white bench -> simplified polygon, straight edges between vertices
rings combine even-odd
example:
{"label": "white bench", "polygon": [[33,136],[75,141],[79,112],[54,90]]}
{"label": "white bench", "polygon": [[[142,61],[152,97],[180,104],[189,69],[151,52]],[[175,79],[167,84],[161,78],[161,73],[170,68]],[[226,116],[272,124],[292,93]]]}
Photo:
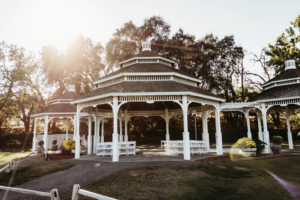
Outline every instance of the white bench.
{"label": "white bench", "polygon": [[[164,148],[164,151],[170,154],[183,154],[184,152],[184,143],[182,140],[178,141],[171,140],[169,141],[161,141],[162,143],[161,149]],[[193,154],[206,154],[207,152],[207,147],[205,142],[204,141],[190,140],[190,153]]]}
{"label": "white bench", "polygon": [[[118,142],[118,145],[119,155],[127,155],[125,156],[132,155],[136,155],[136,142],[134,141],[130,141],[132,142]],[[113,150],[113,143],[111,142],[107,142],[103,143],[98,143],[97,145],[96,152],[96,156],[103,156],[103,157],[108,155],[112,156]]]}

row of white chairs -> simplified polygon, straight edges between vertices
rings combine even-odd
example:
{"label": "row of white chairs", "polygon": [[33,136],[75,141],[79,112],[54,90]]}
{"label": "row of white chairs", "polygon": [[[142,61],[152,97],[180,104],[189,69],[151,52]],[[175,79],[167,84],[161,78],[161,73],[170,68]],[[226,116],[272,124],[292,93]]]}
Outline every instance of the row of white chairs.
{"label": "row of white chairs", "polygon": [[[136,155],[136,143],[135,141],[132,141],[128,142],[118,142],[118,145],[119,155],[127,155],[125,156],[132,155]],[[113,152],[113,143],[111,142],[105,142],[103,143],[99,143],[97,144],[96,153],[97,156],[104,156],[102,157],[109,155],[107,156],[112,156]]]}
{"label": "row of white chairs", "polygon": [[[183,154],[184,152],[184,141],[181,140],[177,141],[171,140],[169,141],[161,141],[161,150],[164,149],[164,151],[170,154]],[[207,147],[205,142],[204,141],[190,140],[190,153],[193,154],[206,154],[207,152]]]}

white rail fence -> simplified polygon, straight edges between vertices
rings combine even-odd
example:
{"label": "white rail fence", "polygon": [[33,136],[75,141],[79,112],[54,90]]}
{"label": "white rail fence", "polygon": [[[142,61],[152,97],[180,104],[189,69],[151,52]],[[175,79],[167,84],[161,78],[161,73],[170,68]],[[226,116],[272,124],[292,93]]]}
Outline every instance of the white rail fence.
{"label": "white rail fence", "polygon": [[[0,190],[4,190],[8,192],[10,191],[15,192],[17,192],[25,194],[36,195],[46,197],[50,197],[51,200],[60,200],[59,196],[58,189],[55,188],[53,189],[48,193],[49,192],[44,192],[26,189],[20,188],[10,187],[4,186],[0,186]],[[115,200],[117,199],[113,198],[102,195],[96,193],[90,192],[86,190],[80,189],[80,185],[79,184],[75,184],[73,187],[72,200],[78,200],[79,193],[80,194],[89,197],[101,200]],[[4,171],[6,172],[10,172],[10,170],[14,170],[16,162],[17,161],[11,161],[10,163],[1,169],[0,168],[0,173]]]}
{"label": "white rail fence", "polygon": [[[132,155],[136,155],[136,143],[135,141],[131,141],[129,142],[118,142],[119,155],[127,155],[125,156]],[[112,156],[113,148],[113,143],[111,142],[105,142],[103,143],[99,143],[97,144],[96,155],[99,156],[104,156],[102,157],[109,155],[107,156]]]}
{"label": "white rail fence", "polygon": [[87,191],[87,190],[80,189],[80,185],[79,184],[75,184],[73,187],[72,200],[78,200],[79,198],[79,194],[92,198],[100,200],[117,200],[117,199],[109,197],[95,193]]}
{"label": "white rail fence", "polygon": [[49,193],[45,192],[43,192],[31,190],[20,188],[8,187],[4,186],[0,186],[0,189],[3,190],[17,192],[27,194],[42,196],[46,197],[50,197],[51,199],[52,200],[57,200],[61,199],[59,197],[58,190],[56,189],[52,189]]}
{"label": "white rail fence", "polygon": [[7,165],[1,169],[0,168],[0,173],[4,171],[8,173],[9,172],[11,171],[9,170],[14,170],[16,161],[12,160],[14,161],[12,161]]}

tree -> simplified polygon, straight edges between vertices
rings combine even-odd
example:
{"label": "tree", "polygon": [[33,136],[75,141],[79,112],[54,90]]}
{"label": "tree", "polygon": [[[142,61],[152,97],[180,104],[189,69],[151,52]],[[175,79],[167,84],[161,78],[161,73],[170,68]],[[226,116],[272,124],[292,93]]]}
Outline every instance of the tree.
{"label": "tree", "polygon": [[[300,69],[300,50],[296,45],[300,40],[300,14],[295,20],[294,22],[291,22],[292,27],[287,28],[284,33],[281,34],[277,39],[274,45],[269,44],[267,49],[265,50],[266,55],[270,56],[270,60],[267,62],[268,66],[274,66],[275,68],[275,73],[278,74],[285,70],[285,67],[284,62],[289,59],[294,59],[296,62],[296,67]],[[296,34],[296,29],[298,29],[298,34]]]}
{"label": "tree", "polygon": [[26,53],[24,48],[20,48],[15,45],[8,45],[3,41],[0,48],[1,62],[0,68],[1,72],[1,94],[0,92],[1,101],[0,109],[1,115],[1,121],[9,118],[16,117],[20,118],[23,122],[25,126],[25,131],[29,133],[30,119],[30,114],[35,111],[38,101],[34,99],[41,99],[43,104],[43,98],[39,86],[38,82],[34,81],[35,78],[39,77],[37,74],[38,69],[38,65],[33,54],[29,53]]}
{"label": "tree", "polygon": [[100,77],[101,73],[105,75],[105,65],[104,65],[101,57],[104,51],[104,49],[100,43],[96,43],[92,42],[90,38],[85,38],[80,35],[69,45],[66,51],[58,51],[55,46],[44,46],[41,51],[42,63],[42,70],[46,77],[45,78],[49,86],[58,86],[57,90],[55,91],[54,96],[58,96],[67,90],[67,85],[73,82],[75,85],[76,92],[81,93],[86,93],[94,89],[93,81]]}
{"label": "tree", "polygon": [[[156,48],[160,49],[161,42],[166,40],[169,36],[170,32],[170,25],[166,23],[162,17],[158,16],[154,16],[148,19],[146,18],[142,26],[137,26],[131,21],[126,23],[119,29],[117,29],[113,36],[106,45],[106,60],[108,65],[108,69],[111,70],[115,67],[119,66],[119,62],[123,60],[133,56],[133,55],[142,51],[142,42],[144,41],[151,40],[152,42],[153,51],[156,52]],[[156,41],[158,41],[156,46]]]}

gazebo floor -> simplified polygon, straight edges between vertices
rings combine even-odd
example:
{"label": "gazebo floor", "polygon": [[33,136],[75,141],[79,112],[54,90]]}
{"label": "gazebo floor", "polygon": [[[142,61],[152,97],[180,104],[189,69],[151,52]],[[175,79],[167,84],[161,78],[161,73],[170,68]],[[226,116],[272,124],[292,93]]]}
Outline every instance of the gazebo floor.
{"label": "gazebo floor", "polygon": [[[119,157],[119,162],[148,162],[167,161],[184,161],[183,159],[183,155],[181,155],[169,154],[164,152],[159,148],[137,148],[136,151],[136,155],[123,156],[123,155]],[[93,154],[91,155],[85,155],[81,156],[79,160],[86,160],[102,162],[112,162],[112,157],[110,156],[104,156],[106,157],[100,156],[96,156]],[[210,153],[206,154],[197,154],[191,155],[191,161],[196,160],[203,159],[211,157],[215,157],[219,155],[216,154],[216,149],[211,149]],[[223,148],[224,154],[228,154],[229,150],[229,148]]]}

